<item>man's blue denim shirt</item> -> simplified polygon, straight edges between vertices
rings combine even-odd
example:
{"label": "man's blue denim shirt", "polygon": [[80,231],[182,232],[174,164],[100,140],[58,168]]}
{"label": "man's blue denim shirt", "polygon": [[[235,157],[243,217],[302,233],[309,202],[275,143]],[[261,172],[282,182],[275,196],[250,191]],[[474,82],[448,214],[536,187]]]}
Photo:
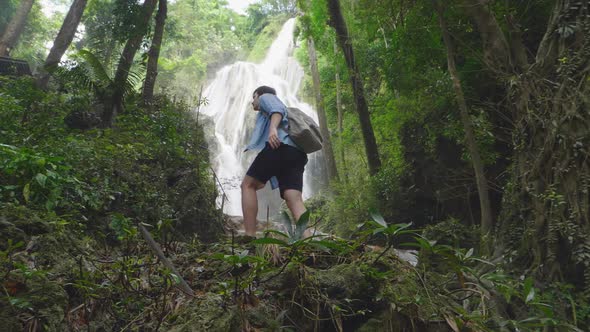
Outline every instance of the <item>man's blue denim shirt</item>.
{"label": "man's blue denim shirt", "polygon": [[[277,96],[267,93],[259,97],[259,111],[257,115],[254,129],[249,143],[246,147],[245,151],[252,150],[261,150],[265,148],[267,142],[270,129],[271,119],[271,115],[275,113],[280,113],[282,118],[277,129],[278,137],[282,143],[290,145],[299,149],[289,136],[287,131],[288,125],[288,119],[287,108]],[[278,188],[278,181],[276,177],[272,177],[270,180],[272,189]]]}
{"label": "man's blue denim shirt", "polygon": [[277,129],[278,136],[281,142],[298,148],[289,136],[286,129],[288,125],[287,107],[273,94],[266,93],[259,97],[259,111],[256,118],[256,122],[250,141],[245,150],[263,150],[268,139],[272,114],[277,113],[281,114],[282,118]]}

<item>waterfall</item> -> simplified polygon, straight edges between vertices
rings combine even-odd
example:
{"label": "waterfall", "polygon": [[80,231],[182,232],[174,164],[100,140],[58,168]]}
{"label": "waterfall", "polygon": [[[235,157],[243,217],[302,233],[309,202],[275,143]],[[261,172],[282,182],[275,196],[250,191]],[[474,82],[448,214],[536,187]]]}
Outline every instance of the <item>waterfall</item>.
{"label": "waterfall", "polygon": [[[221,185],[218,202],[220,206],[225,192],[224,212],[229,215],[242,216],[240,183],[258,151],[243,152],[254,126],[256,113],[251,104],[253,91],[259,86],[266,85],[276,89],[278,97],[289,107],[297,107],[317,121],[317,115],[310,105],[297,100],[297,93],[304,74],[302,68],[292,55],[296,46],[292,38],[296,20],[292,18],[285,23],[276,39],[272,44],[263,62],[259,64],[240,61],[224,67],[217,72],[216,76],[203,93],[208,103],[199,111],[211,118],[214,124],[214,137],[208,137],[212,166]],[[305,199],[311,197],[320,186],[319,182],[325,177],[323,157],[321,151],[308,155],[309,160],[304,173],[303,195]],[[281,201],[278,190],[271,191],[268,182],[266,187],[258,192],[259,208],[258,219],[265,220],[269,211],[271,216],[279,212]]]}

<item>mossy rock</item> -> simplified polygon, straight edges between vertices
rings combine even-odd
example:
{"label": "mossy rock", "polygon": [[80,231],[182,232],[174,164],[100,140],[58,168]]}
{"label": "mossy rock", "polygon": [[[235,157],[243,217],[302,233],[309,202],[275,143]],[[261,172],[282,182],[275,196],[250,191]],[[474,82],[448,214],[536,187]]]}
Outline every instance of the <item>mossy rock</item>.
{"label": "mossy rock", "polygon": [[435,332],[452,332],[452,329],[446,323],[424,321],[419,318],[410,318],[396,311],[396,309],[392,306],[382,311],[378,314],[371,318],[365,323],[355,330],[357,332],[371,332],[376,331],[399,332],[412,331]]}
{"label": "mossy rock", "polygon": [[319,287],[332,299],[366,299],[370,297],[375,293],[370,284],[358,265],[348,264],[340,264],[342,265],[337,265],[330,269],[324,270],[317,270],[314,275],[317,279]]}
{"label": "mossy rock", "polygon": [[12,240],[12,243],[15,244],[21,241],[28,241],[30,236],[47,233],[51,230],[51,228],[47,221],[47,216],[43,216],[42,213],[32,210],[24,206],[18,206],[10,204],[0,205],[0,249],[6,249],[9,240]]}
{"label": "mossy rock", "polygon": [[259,328],[265,331],[277,331],[281,330],[282,324],[275,318],[280,314],[268,305],[262,302],[257,305],[246,310],[245,314],[249,325],[255,328]]}
{"label": "mossy rock", "polygon": [[181,332],[204,331],[218,332],[235,331],[240,331],[239,316],[236,309],[232,307],[226,307],[224,302],[221,296],[216,294],[208,293],[204,297],[196,298],[183,307],[186,308],[168,322],[169,332]]}
{"label": "mossy rock", "polygon": [[214,190],[208,190],[209,183],[204,183],[203,179],[199,178],[195,171],[189,170],[180,173],[175,180],[171,183],[170,192],[171,200],[177,213],[176,217],[178,218],[179,222],[176,227],[176,231],[180,239],[189,240],[193,234],[197,234],[200,241],[207,243],[217,241],[223,233],[223,226],[221,220],[221,215],[217,210],[215,204],[215,194]]}
{"label": "mossy rock", "polygon": [[[48,331],[62,331],[66,330],[65,315],[68,304],[68,295],[58,282],[49,280],[42,272],[33,270],[15,270],[10,272],[8,279],[24,286],[17,289],[10,299],[13,313],[22,317],[29,315],[38,320],[39,325]],[[8,323],[14,325],[13,320],[8,319]],[[4,306],[3,302],[0,306]],[[2,309],[3,315],[5,311]]]}
{"label": "mossy rock", "polygon": [[407,319],[394,311],[388,309],[383,311],[379,314],[374,317],[370,318],[367,322],[360,326],[356,331],[359,332],[388,331],[393,332],[411,331],[411,325],[406,327],[406,321]]}
{"label": "mossy rock", "polygon": [[[51,233],[32,238],[28,246],[31,250],[30,255],[35,261],[38,266],[42,268],[50,269],[53,276],[67,276],[78,272],[80,267],[80,262],[73,258],[73,254],[67,251],[76,252],[76,248],[72,242],[73,235],[66,239],[66,235],[57,233]],[[82,241],[76,241],[75,245],[81,247],[87,247],[82,245]],[[87,245],[91,248],[93,241]],[[86,263],[83,268],[89,268]]]}
{"label": "mossy rock", "polygon": [[7,250],[9,241],[12,241],[13,246],[18,243],[26,241],[27,237],[26,233],[21,229],[17,227],[12,223],[8,221],[2,216],[0,216],[0,250]]}

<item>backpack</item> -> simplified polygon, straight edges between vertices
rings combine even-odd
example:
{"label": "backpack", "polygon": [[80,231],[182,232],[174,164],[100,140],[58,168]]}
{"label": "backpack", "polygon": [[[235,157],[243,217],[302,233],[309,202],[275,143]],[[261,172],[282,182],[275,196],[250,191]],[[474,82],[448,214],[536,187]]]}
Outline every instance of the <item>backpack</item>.
{"label": "backpack", "polygon": [[306,153],[311,153],[322,149],[322,145],[323,139],[321,135],[319,127],[312,118],[297,108],[288,107],[287,111],[288,121],[288,133],[290,137],[295,143],[299,147]]}

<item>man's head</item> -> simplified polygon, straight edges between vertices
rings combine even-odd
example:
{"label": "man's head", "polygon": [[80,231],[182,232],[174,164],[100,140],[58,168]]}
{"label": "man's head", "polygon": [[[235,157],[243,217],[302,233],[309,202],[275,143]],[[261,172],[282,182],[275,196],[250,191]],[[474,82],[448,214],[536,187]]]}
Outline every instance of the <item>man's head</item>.
{"label": "man's head", "polygon": [[276,91],[274,88],[266,86],[261,86],[257,88],[256,88],[253,93],[253,98],[252,105],[254,110],[257,111],[259,110],[259,97],[266,93],[270,93],[271,94],[276,95]]}

